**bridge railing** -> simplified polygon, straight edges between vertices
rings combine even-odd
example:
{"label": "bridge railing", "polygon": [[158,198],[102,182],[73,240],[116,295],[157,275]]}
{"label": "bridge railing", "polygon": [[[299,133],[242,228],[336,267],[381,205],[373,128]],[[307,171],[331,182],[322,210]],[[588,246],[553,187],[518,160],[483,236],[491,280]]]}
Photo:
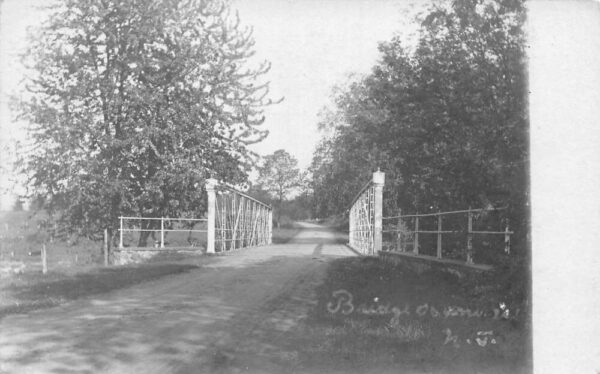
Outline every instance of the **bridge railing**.
{"label": "bridge railing", "polygon": [[349,246],[360,253],[367,255],[375,255],[382,245],[382,203],[383,188],[385,180],[385,174],[377,170],[373,175],[372,179],[363,187],[353,200],[349,210]]}
{"label": "bridge railing", "polygon": [[383,188],[386,175],[378,170],[353,199],[349,209],[349,246],[363,255],[374,255],[381,251],[411,252],[415,255],[433,256],[439,258],[464,261],[468,264],[474,264],[476,254],[480,263],[494,258],[503,245],[505,254],[510,254],[510,241],[513,234],[508,225],[508,220],[501,213],[507,208],[494,208],[472,209],[420,214],[401,214],[383,217]]}
{"label": "bridge railing", "polygon": [[207,230],[206,225],[207,219],[160,217],[136,217],[120,216],[119,240],[119,248],[130,247],[137,247],[140,241],[140,236],[144,233],[149,233],[148,237],[145,241],[151,240],[151,246],[158,248],[166,248],[199,247],[205,242]]}
{"label": "bridge railing", "polygon": [[222,252],[247,247],[272,244],[272,207],[228,186],[217,184],[215,180],[209,180],[207,184],[208,200],[208,243],[207,252],[212,253],[216,251]]}
{"label": "bridge railing", "polygon": [[[510,254],[510,238],[513,233],[509,228],[507,219],[498,214],[506,208],[492,208],[470,209],[422,214],[400,214],[395,216],[383,217],[384,225],[383,231],[387,250],[406,252],[411,252],[416,255],[432,255],[439,259],[459,257],[469,264],[474,264],[475,248],[489,247],[493,250],[503,245],[505,253]],[[478,245],[473,245],[476,240]],[[430,252],[435,248],[435,253]]]}
{"label": "bridge railing", "polygon": [[[230,186],[220,184],[214,179],[208,179],[206,183],[207,199],[207,213],[203,218],[141,217],[120,217],[119,240],[119,248],[130,247],[136,247],[140,241],[140,234],[145,233],[154,243],[153,247],[164,248],[199,247],[205,244],[207,253],[222,252],[247,247],[271,244],[272,240],[272,207],[241,192]],[[166,235],[173,232],[167,241]]]}

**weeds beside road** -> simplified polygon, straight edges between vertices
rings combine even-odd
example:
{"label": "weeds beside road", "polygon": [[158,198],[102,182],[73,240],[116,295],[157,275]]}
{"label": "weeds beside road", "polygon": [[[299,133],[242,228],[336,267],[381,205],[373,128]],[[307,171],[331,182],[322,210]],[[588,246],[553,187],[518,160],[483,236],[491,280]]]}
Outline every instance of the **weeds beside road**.
{"label": "weeds beside road", "polygon": [[397,267],[371,258],[360,257],[335,260],[329,267],[325,281],[318,291],[318,303],[303,326],[302,339],[293,344],[302,348],[300,360],[310,373],[325,370],[324,363],[337,362],[338,368],[350,372],[375,372],[400,369],[408,373],[531,373],[531,334],[528,311],[522,310],[522,306],[506,304],[499,295],[487,294],[472,292],[477,284],[467,284],[450,274],[438,271],[431,271],[420,274],[404,271]]}
{"label": "weeds beside road", "polygon": [[[10,314],[25,313],[35,310],[60,305],[66,302],[89,296],[96,295],[131,286],[140,283],[157,279],[169,275],[188,271],[200,267],[195,264],[199,261],[207,262],[211,260],[206,257],[193,256],[194,261],[188,261],[191,256],[172,254],[167,256],[150,260],[149,263],[129,266],[117,266],[103,267],[99,265],[86,265],[65,267],[53,270],[44,275],[39,271],[29,271],[2,279],[0,286],[0,319]],[[273,230],[273,244],[281,244],[289,242],[301,229],[297,226]],[[77,248],[73,248],[73,252],[77,252]]]}
{"label": "weeds beside road", "polygon": [[101,268],[90,268],[86,271],[72,272],[51,272],[45,275],[38,273],[30,273],[18,274],[4,281],[0,288],[0,319],[9,314],[24,313],[43,308],[56,306],[68,301],[74,300],[84,297],[100,294],[127,287],[136,284],[160,278],[172,274],[177,274],[198,268],[198,266],[189,264],[170,264],[148,264],[132,266]]}
{"label": "weeds beside road", "polygon": [[[158,366],[148,372],[176,372],[183,368],[203,368],[207,372],[225,372],[250,367],[261,373],[297,372],[376,373],[531,373],[531,333],[528,311],[506,299],[483,277],[459,279],[440,270],[416,274],[371,257],[336,257],[344,254],[340,238],[327,227],[302,224],[274,231],[273,242],[289,244],[252,248],[227,256],[170,257],[135,266],[71,268],[62,272],[18,274],[0,285],[0,320],[10,314],[23,313],[90,296],[101,301],[74,303],[61,309],[35,314],[35,318],[14,316],[5,319],[3,327],[18,337],[21,331],[54,334],[62,342],[45,353],[48,360],[66,352],[82,360],[93,356],[92,367],[128,370],[151,361]],[[9,356],[15,368],[22,364],[34,365],[39,358],[26,359]],[[4,341],[11,347],[29,347],[34,341],[20,342]],[[127,348],[132,356],[115,361],[116,354]],[[125,288],[129,289],[103,296],[99,294]],[[159,279],[157,283],[143,283]],[[23,348],[24,355],[31,349]]]}

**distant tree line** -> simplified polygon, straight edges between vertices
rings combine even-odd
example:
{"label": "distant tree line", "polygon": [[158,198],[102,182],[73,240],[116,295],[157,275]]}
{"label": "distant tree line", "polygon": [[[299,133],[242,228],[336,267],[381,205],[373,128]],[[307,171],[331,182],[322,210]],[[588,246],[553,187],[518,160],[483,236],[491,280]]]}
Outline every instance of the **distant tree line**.
{"label": "distant tree line", "polygon": [[512,227],[522,242],[528,230],[529,202],[528,165],[529,161],[527,87],[524,31],[525,11],[523,3],[517,0],[457,0],[433,5],[421,19],[416,48],[408,49],[397,36],[379,45],[381,57],[368,76],[347,83],[347,87],[333,91],[335,106],[322,114],[320,124],[326,134],[315,151],[311,166],[314,215],[323,217],[344,212],[354,196],[377,168],[385,172],[384,204],[386,212],[425,212],[456,209],[507,206]]}

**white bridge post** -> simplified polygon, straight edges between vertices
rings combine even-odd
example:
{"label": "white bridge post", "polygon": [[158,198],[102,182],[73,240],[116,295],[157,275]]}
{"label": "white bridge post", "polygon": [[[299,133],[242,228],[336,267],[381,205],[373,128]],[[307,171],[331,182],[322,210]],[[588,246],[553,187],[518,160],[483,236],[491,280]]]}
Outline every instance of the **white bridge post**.
{"label": "white bridge post", "polygon": [[378,170],[373,174],[373,178],[372,180],[374,188],[374,228],[373,236],[374,234],[373,243],[373,251],[372,255],[376,255],[378,251],[382,251],[382,228],[383,194],[383,188],[385,180],[385,173]]}
{"label": "white bridge post", "polygon": [[210,178],[206,180],[207,202],[208,206],[207,229],[207,253],[215,253],[215,238],[216,210],[215,212],[216,204],[216,195],[215,188],[218,181],[214,179]]}

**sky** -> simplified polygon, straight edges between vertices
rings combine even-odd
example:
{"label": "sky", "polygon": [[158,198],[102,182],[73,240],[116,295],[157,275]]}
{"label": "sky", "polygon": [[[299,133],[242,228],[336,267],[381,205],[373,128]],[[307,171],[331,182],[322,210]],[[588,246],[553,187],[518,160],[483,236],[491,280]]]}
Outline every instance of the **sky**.
{"label": "sky", "polygon": [[11,112],[9,106],[9,96],[19,91],[24,72],[18,57],[25,47],[26,33],[27,28],[40,22],[43,16],[34,6],[43,2],[39,0],[4,0],[1,9],[2,13],[0,17],[0,167],[0,173],[2,173],[0,180],[0,210],[10,209],[15,200],[14,192],[20,194],[24,193],[23,187],[19,185],[22,179],[11,172],[15,155],[13,145],[15,141],[23,141],[27,138],[24,128],[24,124],[14,120],[14,116]]}
{"label": "sky", "polygon": [[302,168],[309,165],[314,147],[320,136],[317,129],[318,113],[328,103],[332,87],[347,80],[350,74],[367,74],[379,58],[378,43],[389,39],[398,31],[406,31],[411,12],[423,5],[424,1],[415,2],[392,0],[369,1],[365,0],[237,0],[233,6],[238,8],[242,22],[253,27],[258,57],[270,61],[272,66],[269,76],[273,98],[284,98],[283,103],[267,108],[265,126],[270,132],[270,137],[252,148],[261,153],[270,153],[281,148],[285,149],[298,159]]}
{"label": "sky", "polygon": [[[314,148],[321,135],[317,129],[319,111],[328,104],[332,87],[347,80],[349,76],[367,74],[378,59],[378,43],[389,39],[397,32],[410,34],[412,16],[420,9],[429,3],[425,0],[232,0],[232,9],[238,10],[243,26],[253,27],[256,53],[253,64],[267,59],[271,64],[271,69],[265,77],[270,83],[272,99],[284,98],[282,102],[266,108],[263,128],[269,130],[269,136],[262,142],[252,145],[251,149],[263,156],[283,148],[297,158],[302,169],[310,164]],[[26,45],[26,28],[39,24],[45,15],[35,7],[44,4],[44,0],[4,0],[0,28],[0,59],[2,67],[0,73],[0,141],[6,144],[12,140],[25,138],[22,123],[15,122],[8,106],[8,96],[19,90],[24,71],[19,62],[18,56]],[[11,159],[4,153],[1,162],[6,165]],[[0,184],[13,183],[5,179]],[[9,200],[15,197],[5,197]]]}

